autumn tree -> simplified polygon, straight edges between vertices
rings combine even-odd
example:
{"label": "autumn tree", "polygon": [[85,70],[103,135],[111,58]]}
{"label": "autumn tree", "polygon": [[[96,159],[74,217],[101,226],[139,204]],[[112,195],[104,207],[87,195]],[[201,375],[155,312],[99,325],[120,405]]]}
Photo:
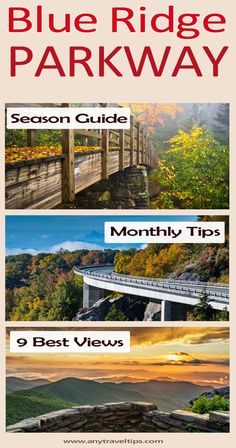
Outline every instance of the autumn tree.
{"label": "autumn tree", "polygon": [[229,279],[229,256],[228,241],[225,245],[183,244],[150,244],[145,248],[139,251],[135,250],[131,253],[131,250],[121,251],[115,256],[115,272],[135,276],[141,276],[158,278],[165,278],[171,276],[177,277],[189,271],[189,265],[191,270],[191,274],[201,279],[201,281],[211,281],[224,283],[228,283]]}
{"label": "autumn tree", "polygon": [[39,263],[41,270],[46,270],[50,272],[54,272],[56,268],[57,269],[65,269],[66,267],[66,263],[64,257],[60,254],[49,254],[43,258]]}
{"label": "autumn tree", "polygon": [[159,184],[159,197],[153,204],[153,208],[189,208],[206,209],[213,208],[217,209],[222,208],[228,208],[228,193],[229,195],[228,181],[229,161],[228,148],[219,144],[208,130],[198,127],[193,127],[189,133],[180,130],[177,135],[169,140],[169,148],[163,159],[158,161],[158,168],[150,175],[150,181]]}
{"label": "autumn tree", "polygon": [[132,113],[141,124],[148,126],[149,130],[153,132],[155,131],[157,127],[163,126],[165,122],[165,117],[168,117],[174,119],[177,113],[182,111],[182,108],[178,104],[174,103],[123,103],[122,105],[125,107],[130,107]]}
{"label": "autumn tree", "polygon": [[115,267],[115,272],[117,272],[123,274],[130,273],[127,271],[127,267],[133,258],[136,253],[136,249],[128,249],[130,250],[125,250],[121,251],[116,254],[114,259]]}

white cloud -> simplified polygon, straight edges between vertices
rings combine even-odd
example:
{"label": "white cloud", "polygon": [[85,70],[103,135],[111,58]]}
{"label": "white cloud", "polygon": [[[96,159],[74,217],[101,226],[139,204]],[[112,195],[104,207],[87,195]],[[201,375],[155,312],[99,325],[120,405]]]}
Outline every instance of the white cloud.
{"label": "white cloud", "polygon": [[55,253],[62,249],[63,250],[73,251],[78,250],[102,250],[103,248],[104,247],[92,243],[80,241],[65,241],[47,248],[38,249],[32,248],[7,248],[6,251],[6,255],[17,255],[27,253],[32,255],[36,255],[43,252],[46,253]]}
{"label": "white cloud", "polygon": [[98,250],[102,249],[102,247],[96,244],[80,241],[64,241],[64,242],[51,246],[48,250],[48,252],[53,253],[57,252],[61,249],[71,251],[86,249],[89,250]]}
{"label": "white cloud", "polygon": [[141,245],[140,248],[140,249],[144,249],[148,247],[148,245],[149,244],[145,243]]}
{"label": "white cloud", "polygon": [[39,253],[40,251],[36,249],[30,248],[6,248],[6,255],[16,255],[28,253],[27,254],[35,255]]}

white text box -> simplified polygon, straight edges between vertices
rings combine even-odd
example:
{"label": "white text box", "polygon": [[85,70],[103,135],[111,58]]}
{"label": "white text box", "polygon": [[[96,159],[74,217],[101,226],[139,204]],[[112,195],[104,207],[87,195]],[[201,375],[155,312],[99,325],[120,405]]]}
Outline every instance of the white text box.
{"label": "white text box", "polygon": [[128,108],[106,107],[108,108],[96,107],[66,108],[61,107],[49,108],[42,108],[27,107],[23,108],[7,108],[7,128],[10,129],[130,129],[130,109]]}
{"label": "white text box", "polygon": [[105,238],[104,237],[105,243],[174,243],[224,243],[225,239],[224,222],[162,222],[154,221],[152,222],[105,222],[104,226]]}
{"label": "white text box", "polygon": [[33,331],[10,331],[10,352],[14,353],[98,353],[125,353],[130,352],[130,331],[39,331],[35,330]]}

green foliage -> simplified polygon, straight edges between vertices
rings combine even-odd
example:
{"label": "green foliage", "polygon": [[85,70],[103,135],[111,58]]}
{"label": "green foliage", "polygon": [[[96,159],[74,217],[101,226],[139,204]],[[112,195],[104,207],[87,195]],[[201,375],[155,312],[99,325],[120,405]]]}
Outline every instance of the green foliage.
{"label": "green foliage", "polygon": [[210,208],[220,209],[221,208],[228,208],[228,180],[229,162],[228,147],[218,143],[209,131],[201,127],[194,126],[188,133],[180,129],[177,134],[168,141],[169,147],[165,152],[162,159],[158,161],[158,168],[150,176],[150,184],[157,184],[159,189],[158,199],[152,203],[153,208],[195,208],[199,209]]}
{"label": "green foliage", "polygon": [[115,304],[113,304],[110,309],[105,318],[105,321],[125,321],[126,319],[126,317],[124,313],[116,308]]}
{"label": "green foliage", "polygon": [[191,314],[191,320],[204,321],[208,321],[213,320],[214,312],[214,310],[210,304],[210,300],[206,291],[203,291],[200,296],[198,304],[194,307],[193,306],[193,310]]}
{"label": "green foliage", "polygon": [[27,282],[30,273],[29,268],[32,258],[33,257],[29,254],[23,254],[15,256],[10,256],[6,258],[6,272],[5,276],[6,280],[6,288],[8,288],[12,289],[12,288],[20,286],[22,282]]}
{"label": "green foliage", "polygon": [[215,311],[211,305],[209,304],[210,300],[208,294],[204,291],[203,291],[199,298],[199,301],[197,305],[193,307],[192,311],[188,313],[187,318],[187,320],[202,321],[228,321],[229,319],[229,314],[227,310],[227,309],[220,311]]}
{"label": "green foliage", "polygon": [[48,395],[48,394],[27,390],[25,391],[17,391],[7,394],[6,399],[6,424],[10,425],[27,418],[33,417],[54,411],[62,409],[70,408],[76,404],[74,403],[65,401],[57,397]]}
{"label": "green foliage", "polygon": [[191,432],[192,433],[201,432],[200,430],[195,428],[193,424],[190,423],[186,425],[186,428],[187,432]]}
{"label": "green foliage", "polygon": [[204,414],[209,412],[210,411],[229,411],[229,399],[218,395],[214,395],[213,397],[209,398],[207,398],[204,394],[196,399],[190,409],[192,412],[200,414]]}
{"label": "green foliage", "polygon": [[[36,134],[36,138],[35,145],[38,146],[50,146],[57,145],[61,144],[61,130],[37,130]],[[27,146],[27,131],[22,129],[6,129],[6,133],[5,140],[7,148],[16,146],[19,147],[23,147]]]}
{"label": "green foliage", "polygon": [[78,310],[82,305],[82,298],[83,292],[82,277],[79,287],[75,284],[73,279],[71,280],[66,280],[62,278],[58,282],[48,304],[49,306],[48,316],[48,320],[57,321],[68,320],[72,320]]}
{"label": "green foliage", "polygon": [[22,129],[10,129],[6,128],[5,131],[5,146],[8,147],[14,147],[12,146],[22,147],[27,146],[27,134],[26,130]]}
{"label": "green foliage", "polygon": [[220,311],[216,311],[214,315],[214,320],[217,321],[229,321],[229,311],[228,313],[227,308],[224,309]]}

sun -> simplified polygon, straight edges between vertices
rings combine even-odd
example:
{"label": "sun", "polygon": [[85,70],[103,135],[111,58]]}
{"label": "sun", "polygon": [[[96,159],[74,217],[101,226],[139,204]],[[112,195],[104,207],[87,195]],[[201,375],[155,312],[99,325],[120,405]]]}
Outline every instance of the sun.
{"label": "sun", "polygon": [[180,360],[180,356],[174,353],[171,353],[167,355],[167,360],[172,362],[176,362]]}

